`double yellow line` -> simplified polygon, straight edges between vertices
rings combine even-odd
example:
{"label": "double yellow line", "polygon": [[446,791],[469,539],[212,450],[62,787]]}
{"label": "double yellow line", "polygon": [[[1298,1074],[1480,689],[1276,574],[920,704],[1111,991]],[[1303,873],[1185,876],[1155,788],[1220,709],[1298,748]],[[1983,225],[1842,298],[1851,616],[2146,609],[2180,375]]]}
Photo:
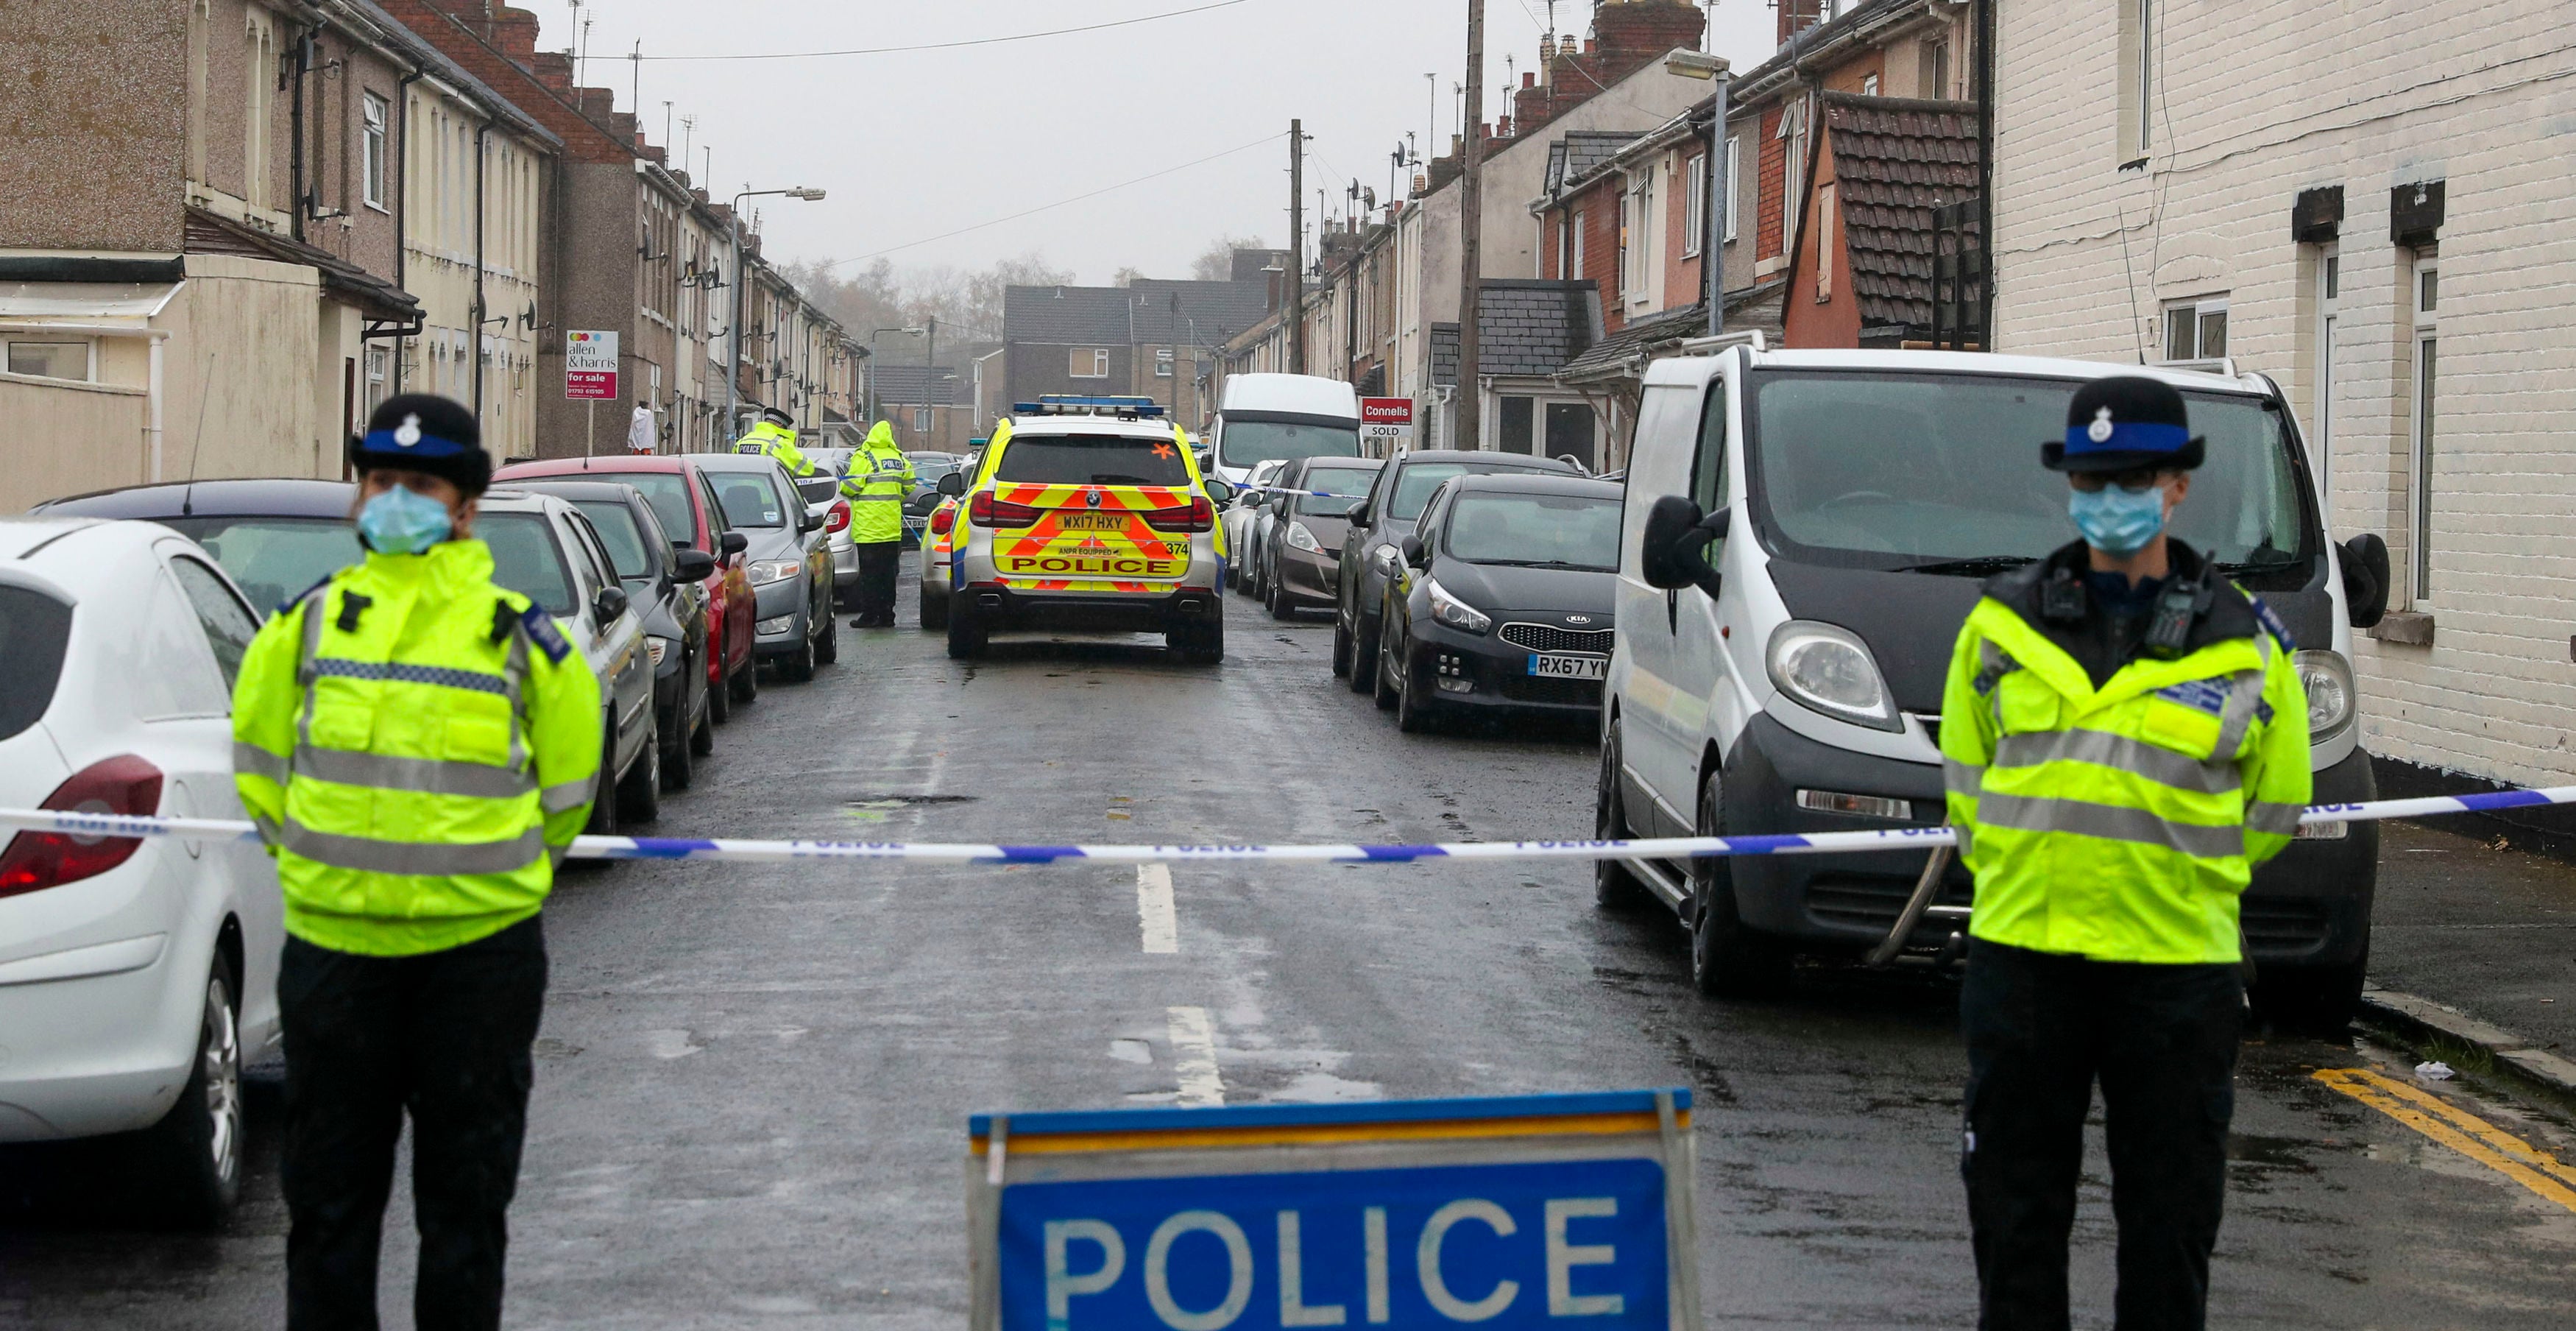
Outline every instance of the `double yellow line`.
{"label": "double yellow line", "polygon": [[2515,1136],[2415,1086],[2367,1069],[2331,1068],[2313,1072],[2313,1079],[2370,1107],[2514,1180],[2535,1194],[2576,1213],[2576,1169]]}

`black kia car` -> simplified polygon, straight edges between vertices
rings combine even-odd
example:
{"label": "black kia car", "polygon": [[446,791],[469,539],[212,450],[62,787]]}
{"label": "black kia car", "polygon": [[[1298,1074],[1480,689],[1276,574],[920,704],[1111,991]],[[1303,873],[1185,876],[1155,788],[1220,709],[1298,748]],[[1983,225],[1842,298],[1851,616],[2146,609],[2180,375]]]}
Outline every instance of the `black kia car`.
{"label": "black kia car", "polygon": [[1417,732],[1447,715],[1496,710],[1587,716],[1598,714],[1611,653],[1623,487],[1575,475],[1525,472],[1456,476],[1436,488],[1415,529],[1399,546],[1399,563],[1378,608],[1377,653],[1353,674],[1370,682],[1379,707],[1397,711],[1400,728]]}
{"label": "black kia car", "polygon": [[1418,450],[1400,455],[1380,469],[1364,501],[1348,511],[1338,562],[1333,673],[1346,676],[1354,693],[1370,691],[1367,662],[1378,653],[1379,610],[1390,580],[1399,571],[1401,542],[1412,534],[1432,491],[1455,476],[1505,473],[1580,476],[1570,463],[1506,451]]}

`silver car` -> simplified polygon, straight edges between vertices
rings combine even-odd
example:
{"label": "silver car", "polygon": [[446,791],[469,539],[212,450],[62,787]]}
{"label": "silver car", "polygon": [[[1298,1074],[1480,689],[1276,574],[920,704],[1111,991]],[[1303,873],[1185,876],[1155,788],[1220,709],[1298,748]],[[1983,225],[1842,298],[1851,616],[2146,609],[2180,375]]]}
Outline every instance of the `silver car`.
{"label": "silver car", "polygon": [[782,680],[802,683],[811,679],[817,665],[833,663],[837,655],[836,619],[831,612],[833,570],[824,517],[817,517],[783,467],[765,456],[732,454],[699,455],[700,466],[714,486],[729,529],[747,536],[746,567],[756,600],[755,660],[773,666]]}
{"label": "silver car", "polygon": [[1227,539],[1228,560],[1226,583],[1228,587],[1241,589],[1248,595],[1257,595],[1248,564],[1255,520],[1271,496],[1262,488],[1272,484],[1288,464],[1283,458],[1257,463],[1247,474],[1244,487],[1224,513],[1222,519]]}

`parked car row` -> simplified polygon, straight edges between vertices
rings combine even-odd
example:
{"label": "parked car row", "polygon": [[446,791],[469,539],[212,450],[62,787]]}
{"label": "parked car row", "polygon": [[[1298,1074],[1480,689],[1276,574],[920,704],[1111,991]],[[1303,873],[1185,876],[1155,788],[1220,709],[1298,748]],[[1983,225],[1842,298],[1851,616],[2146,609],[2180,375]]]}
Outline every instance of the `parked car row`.
{"label": "parked car row", "polygon": [[[0,525],[0,745],[0,805],[241,820],[233,780],[230,711],[235,674],[262,620],[335,570],[364,557],[350,523],[356,486],[323,480],[253,479],[149,485],[56,501]],[[0,848],[0,1030],[11,1032],[0,1070],[0,1144],[133,1133],[132,1150],[159,1178],[173,1218],[202,1224],[222,1217],[239,1193],[242,1139],[241,1068],[276,1048],[282,909],[273,862],[254,844],[168,839],[86,839],[20,831]],[[805,679],[835,655],[826,520],[812,513],[776,462],[753,456],[693,455],[520,464],[502,469],[480,503],[472,533],[492,550],[495,581],[542,605],[600,678],[604,753],[589,832],[656,820],[663,793],[687,789],[733,705],[757,698],[761,663],[786,680]]]}

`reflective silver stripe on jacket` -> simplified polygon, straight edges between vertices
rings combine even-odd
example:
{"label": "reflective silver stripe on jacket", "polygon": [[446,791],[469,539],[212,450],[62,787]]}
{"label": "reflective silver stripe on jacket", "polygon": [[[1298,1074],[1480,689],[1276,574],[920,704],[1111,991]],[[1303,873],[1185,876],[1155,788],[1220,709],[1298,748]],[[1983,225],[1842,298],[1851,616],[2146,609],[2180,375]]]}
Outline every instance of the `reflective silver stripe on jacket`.
{"label": "reflective silver stripe on jacket", "polygon": [[1948,793],[1974,797],[1980,795],[1985,767],[1966,763],[1944,756],[1943,767]]}
{"label": "reflective silver stripe on jacket", "polygon": [[2200,859],[2234,858],[2244,855],[2243,828],[2237,825],[2215,826],[2171,822],[2145,810],[2066,799],[1988,794],[1981,798],[1976,818],[1987,826],[2032,832],[2062,832],[2163,847]]}
{"label": "reflective silver stripe on jacket", "polygon": [[291,773],[289,760],[250,743],[236,740],[233,745],[233,759],[237,773],[262,777],[282,785],[288,781]]}
{"label": "reflective silver stripe on jacket", "polygon": [[425,794],[500,799],[518,798],[534,788],[534,780],[522,771],[485,763],[413,758],[305,746],[297,749],[293,771],[302,776],[338,784]]}
{"label": "reflective silver stripe on jacket", "polygon": [[2295,836],[2304,812],[2303,806],[2260,801],[2254,801],[2248,805],[2244,825],[2251,831],[2286,836]]}
{"label": "reflective silver stripe on jacket", "polygon": [[1997,744],[1994,768],[2029,768],[2057,761],[2081,762],[2127,772],[2172,788],[2214,794],[2238,790],[2243,780],[2231,757],[2203,762],[2171,750],[2107,732],[2080,729],[2060,731],[2037,731],[2003,735]]}
{"label": "reflective silver stripe on jacket", "polygon": [[2234,674],[2220,716],[2220,733],[2214,752],[2217,757],[2231,760],[2242,742],[2261,704],[2265,671],[2249,670]]}
{"label": "reflective silver stripe on jacket", "polygon": [[543,812],[550,815],[566,812],[580,807],[594,798],[596,787],[595,778],[586,778],[582,780],[546,787],[540,795],[540,804]]}
{"label": "reflective silver stripe on jacket", "polygon": [[335,658],[318,658],[313,662],[314,678],[341,678],[381,682],[398,682],[447,687],[509,696],[512,692],[510,681],[503,676],[441,667],[385,662],[366,662]]}
{"label": "reflective silver stripe on jacket", "polygon": [[861,494],[845,497],[850,500],[860,502],[898,502],[904,497],[897,494]]}
{"label": "reflective silver stripe on jacket", "polygon": [[513,873],[528,866],[547,851],[540,826],[531,826],[519,835],[503,841],[446,844],[399,842],[318,832],[289,818],[279,842],[285,850],[318,863],[351,871],[395,875],[434,876]]}

